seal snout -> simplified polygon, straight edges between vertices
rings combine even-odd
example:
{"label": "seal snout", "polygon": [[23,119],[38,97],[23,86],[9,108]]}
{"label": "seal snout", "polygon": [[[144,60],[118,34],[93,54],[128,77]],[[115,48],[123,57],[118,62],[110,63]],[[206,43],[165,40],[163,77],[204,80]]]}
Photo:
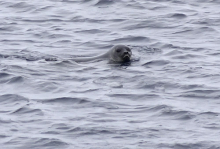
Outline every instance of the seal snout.
{"label": "seal snout", "polygon": [[130,53],[127,51],[126,50],[123,54],[124,56],[122,57],[130,57]]}
{"label": "seal snout", "polygon": [[124,51],[123,53],[123,57],[122,57],[124,62],[129,62],[130,60],[131,55],[129,51]]}
{"label": "seal snout", "polygon": [[125,62],[129,62],[130,60],[130,56],[126,55],[123,57],[123,61]]}
{"label": "seal snout", "polygon": [[125,53],[123,57],[123,58],[128,57],[130,58],[130,54],[129,53]]}
{"label": "seal snout", "polygon": [[125,62],[129,62],[130,60],[130,54],[128,52],[124,52],[123,61]]}

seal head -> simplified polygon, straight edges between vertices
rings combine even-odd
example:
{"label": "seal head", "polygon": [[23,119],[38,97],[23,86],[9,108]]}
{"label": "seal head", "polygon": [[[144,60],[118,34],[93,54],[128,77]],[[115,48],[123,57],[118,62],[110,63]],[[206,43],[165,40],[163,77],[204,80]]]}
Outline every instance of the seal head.
{"label": "seal head", "polygon": [[130,48],[124,45],[117,45],[113,47],[110,52],[111,58],[112,61],[119,62],[128,62],[132,59],[131,58],[132,53]]}

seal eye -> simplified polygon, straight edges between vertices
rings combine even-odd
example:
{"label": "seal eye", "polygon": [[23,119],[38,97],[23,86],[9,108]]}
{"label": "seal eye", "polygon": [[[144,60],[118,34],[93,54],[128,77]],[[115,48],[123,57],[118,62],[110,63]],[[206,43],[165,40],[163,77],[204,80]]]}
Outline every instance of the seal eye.
{"label": "seal eye", "polygon": [[121,49],[116,49],[117,54],[118,53],[121,52]]}

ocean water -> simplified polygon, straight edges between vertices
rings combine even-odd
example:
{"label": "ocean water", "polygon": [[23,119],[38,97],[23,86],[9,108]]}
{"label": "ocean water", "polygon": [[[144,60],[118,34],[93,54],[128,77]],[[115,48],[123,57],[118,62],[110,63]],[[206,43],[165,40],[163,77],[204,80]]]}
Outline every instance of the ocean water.
{"label": "ocean water", "polygon": [[[136,149],[220,149],[220,39],[220,2],[216,0],[193,0],[187,1],[173,0],[44,0],[0,0],[0,131],[0,149]],[[134,60],[130,65],[110,64],[106,60],[86,63],[79,63],[69,60],[73,57],[86,56],[93,56],[107,51],[113,46],[119,44],[127,45],[132,49]]]}

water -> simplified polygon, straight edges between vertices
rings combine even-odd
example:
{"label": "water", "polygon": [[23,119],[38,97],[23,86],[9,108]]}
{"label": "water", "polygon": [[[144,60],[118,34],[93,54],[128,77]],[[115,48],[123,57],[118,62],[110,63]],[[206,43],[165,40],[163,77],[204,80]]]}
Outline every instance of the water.
{"label": "water", "polygon": [[[128,149],[133,148],[144,149],[148,148],[155,149],[219,149],[220,125],[219,107],[220,103],[220,51],[219,47],[220,41],[220,19],[219,0],[192,0],[188,2],[177,0],[151,0],[147,1],[141,0],[77,0],[46,0],[42,1],[32,0],[10,0],[4,1],[0,0],[0,95],[0,140],[1,148],[8,149],[71,149],[75,148],[86,149]],[[106,52],[113,46],[119,44],[128,45],[132,48],[135,60],[128,66],[115,65],[102,61],[80,64],[66,60],[72,57],[94,55]],[[46,62],[45,59],[53,59]]]}

